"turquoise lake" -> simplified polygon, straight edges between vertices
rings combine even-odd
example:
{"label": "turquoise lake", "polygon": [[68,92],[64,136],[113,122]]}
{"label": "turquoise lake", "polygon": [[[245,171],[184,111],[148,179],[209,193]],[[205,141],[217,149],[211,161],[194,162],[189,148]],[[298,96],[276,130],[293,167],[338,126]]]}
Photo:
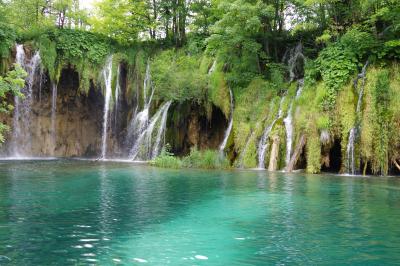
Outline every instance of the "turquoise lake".
{"label": "turquoise lake", "polygon": [[377,177],[350,177],[331,175],[316,175],[272,173],[256,171],[166,170],[128,163],[58,160],[54,161],[0,161],[0,265],[167,265],[313,265],[317,264],[334,265],[380,265],[397,264],[400,260],[400,179]]}

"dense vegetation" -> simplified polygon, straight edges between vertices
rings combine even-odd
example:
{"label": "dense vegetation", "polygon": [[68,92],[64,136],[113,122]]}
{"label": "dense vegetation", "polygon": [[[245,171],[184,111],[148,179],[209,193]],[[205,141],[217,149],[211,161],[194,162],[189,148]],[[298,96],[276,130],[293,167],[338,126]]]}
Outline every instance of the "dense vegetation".
{"label": "dense vegetation", "polygon": [[[347,1],[325,0],[152,0],[132,1],[102,0],[89,12],[79,7],[79,1],[16,0],[12,1],[0,1],[0,50],[2,75],[12,68],[10,53],[15,42],[24,42],[41,51],[44,66],[52,80],[57,81],[62,68],[72,64],[80,74],[82,93],[88,92],[91,82],[98,83],[98,74],[109,54],[113,53],[115,64],[122,62],[129,67],[129,79],[128,89],[133,90],[137,82],[142,79],[149,57],[157,100],[192,101],[207,106],[212,104],[220,108],[228,119],[230,114],[229,87],[233,92],[235,101],[234,126],[226,151],[235,166],[256,167],[258,142],[267,126],[276,118],[282,97],[286,95],[282,108],[284,115],[292,112],[294,124],[294,149],[303,135],[307,139],[305,151],[308,172],[315,173],[330,165],[329,151],[339,140],[343,161],[347,160],[346,149],[350,130],[357,124],[361,127],[357,143],[357,168],[377,174],[387,174],[390,167],[400,159],[400,108],[399,104],[400,80],[398,61],[400,57],[400,2],[396,0],[363,0]],[[180,160],[165,152],[155,161],[155,165],[192,166],[191,157],[216,157],[210,152],[193,150],[189,157]],[[278,169],[285,166],[285,123],[280,117],[272,130],[269,143],[280,138]],[[355,113],[362,80],[358,79],[357,87],[354,81],[367,61],[368,67],[361,113]],[[288,51],[300,43],[305,59],[292,69],[288,68]],[[296,94],[297,82],[304,77],[304,92],[290,105]],[[342,172],[346,166],[342,163]]]}

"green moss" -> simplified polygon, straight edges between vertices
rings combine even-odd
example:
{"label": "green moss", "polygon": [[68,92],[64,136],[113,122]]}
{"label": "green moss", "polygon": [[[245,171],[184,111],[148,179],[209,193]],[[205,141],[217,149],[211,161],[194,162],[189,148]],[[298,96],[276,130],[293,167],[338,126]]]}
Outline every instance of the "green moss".
{"label": "green moss", "polygon": [[314,128],[309,128],[308,133],[306,149],[307,151],[307,172],[310,173],[314,174],[315,173],[319,173],[321,169],[321,145],[319,135],[317,130],[314,126]]}

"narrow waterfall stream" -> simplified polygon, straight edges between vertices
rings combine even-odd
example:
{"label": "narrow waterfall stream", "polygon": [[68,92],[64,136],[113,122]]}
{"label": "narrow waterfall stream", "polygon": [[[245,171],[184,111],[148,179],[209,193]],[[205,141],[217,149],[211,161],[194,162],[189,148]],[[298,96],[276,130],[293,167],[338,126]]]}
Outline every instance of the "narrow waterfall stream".
{"label": "narrow waterfall stream", "polygon": [[117,73],[116,84],[115,93],[115,97],[114,114],[114,132],[117,132],[117,126],[119,107],[119,100],[121,87],[120,84],[120,66],[118,66]]}
{"label": "narrow waterfall stream", "polygon": [[20,90],[24,95],[23,100],[15,96],[14,101],[13,131],[10,146],[10,155],[13,157],[24,157],[31,156],[31,148],[32,144],[30,126],[31,121],[32,105],[33,98],[32,91],[33,86],[37,80],[38,72],[41,67],[41,58],[38,50],[30,60],[27,59],[23,45],[16,45],[16,63],[20,65],[27,73],[28,75],[26,79],[25,86]]}
{"label": "narrow waterfall stream", "polygon": [[360,128],[359,122],[359,118],[361,111],[363,97],[365,84],[366,80],[366,72],[369,62],[367,61],[365,65],[363,67],[362,71],[357,77],[354,83],[355,90],[356,88],[357,90],[359,78],[360,80],[361,78],[361,86],[359,90],[358,100],[356,110],[356,120],[355,124],[351,129],[349,133],[349,136],[348,143],[346,151],[347,157],[347,161],[346,165],[347,169],[347,173],[352,175],[356,174],[355,165],[355,142],[358,132]]}
{"label": "narrow waterfall stream", "polygon": [[226,148],[227,143],[232,130],[233,124],[233,120],[234,104],[234,100],[232,91],[231,89],[229,90],[230,96],[230,119],[228,127],[225,133],[223,141],[220,146],[219,149],[221,153],[223,153],[225,148]]}
{"label": "narrow waterfall stream", "polygon": [[110,102],[112,91],[112,56],[110,56],[107,61],[105,68],[103,70],[103,76],[105,85],[104,106],[103,126],[102,139],[101,154],[101,158],[104,159],[106,158],[107,147],[108,123],[109,114]]}
{"label": "narrow waterfall stream", "polygon": [[57,85],[58,84],[54,83],[52,85],[52,97],[51,116],[51,132],[53,148],[53,155],[54,155],[56,148],[57,135],[56,130],[56,124],[57,106]]}
{"label": "narrow waterfall stream", "polygon": [[277,116],[272,122],[264,131],[263,135],[259,142],[258,149],[258,168],[261,169],[265,169],[265,157],[269,144],[268,139],[271,132],[274,126],[278,119],[282,117],[283,113],[282,106],[286,96],[281,98],[278,114]]}
{"label": "narrow waterfall stream", "polygon": [[301,95],[302,91],[304,87],[304,80],[302,79],[298,81],[298,87],[295,98],[292,101],[289,108],[287,117],[283,120],[284,122],[286,133],[286,155],[285,160],[286,168],[290,161],[292,153],[293,139],[294,132],[293,131],[293,121],[292,112],[294,101],[298,99]]}

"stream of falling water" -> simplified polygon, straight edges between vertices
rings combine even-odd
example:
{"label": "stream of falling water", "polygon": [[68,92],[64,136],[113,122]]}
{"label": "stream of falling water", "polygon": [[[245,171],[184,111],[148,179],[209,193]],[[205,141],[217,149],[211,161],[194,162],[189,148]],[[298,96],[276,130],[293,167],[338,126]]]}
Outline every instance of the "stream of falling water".
{"label": "stream of falling water", "polygon": [[[147,160],[155,158],[159,154],[161,139],[165,131],[166,126],[167,114],[170,106],[172,102],[168,101],[160,107],[156,113],[151,119],[148,125],[140,134],[130,152],[130,158],[133,160]],[[156,135],[156,139],[153,143],[153,133],[155,128],[158,123],[158,131]]]}
{"label": "stream of falling water", "polygon": [[[127,134],[126,142],[128,146],[132,147],[140,136],[143,131],[145,130],[149,123],[149,114],[153,96],[154,90],[151,84],[151,78],[150,65],[148,62],[146,69],[146,73],[143,86],[143,99],[144,105],[143,110],[138,113],[137,114],[138,108],[134,113],[128,127]],[[147,95],[149,89],[151,89],[151,94],[149,99]]]}
{"label": "stream of falling water", "polygon": [[292,152],[293,140],[293,121],[292,112],[294,101],[298,99],[300,97],[304,87],[304,80],[302,79],[298,81],[298,87],[295,98],[292,101],[289,108],[287,117],[284,119],[284,123],[286,132],[286,154],[285,161],[286,167],[287,167],[290,161]]}
{"label": "stream of falling water", "polygon": [[24,46],[18,44],[16,47],[16,63],[20,65],[27,73],[28,75],[26,79],[25,86],[20,90],[24,95],[23,99],[16,97],[14,98],[13,131],[10,146],[10,155],[13,157],[24,157],[31,156],[31,141],[31,126],[32,100],[33,102],[32,92],[33,86],[37,80],[37,73],[41,66],[41,60],[39,51],[37,51],[31,59],[27,60],[24,48]]}
{"label": "stream of falling water", "polygon": [[102,140],[101,153],[101,158],[104,159],[106,158],[107,146],[107,139],[109,111],[110,106],[110,102],[112,91],[112,56],[110,56],[107,60],[106,66],[103,70],[103,74],[105,85],[104,109],[103,124]]}
{"label": "stream of falling water", "polygon": [[286,96],[281,99],[279,108],[278,115],[272,122],[265,130],[261,139],[260,140],[258,147],[258,168],[261,169],[265,169],[265,155],[269,145],[268,140],[270,134],[277,120],[281,118],[283,114],[282,106]]}
{"label": "stream of falling water", "polygon": [[[146,73],[143,86],[143,95],[144,105],[143,110],[138,113],[136,111],[129,124],[127,138],[127,144],[130,145],[129,156],[132,160],[149,160],[154,158],[160,154],[162,139],[165,139],[165,134],[168,111],[172,103],[171,101],[164,103],[150,119],[150,109],[154,93],[154,88],[152,85],[151,78],[150,63],[148,63],[146,69]],[[156,128],[158,129],[154,134]]]}
{"label": "stream of falling water", "polygon": [[231,89],[229,90],[230,96],[230,119],[228,127],[225,133],[223,141],[220,146],[219,149],[221,153],[223,153],[225,148],[226,148],[227,143],[232,130],[233,124],[233,120],[234,104],[234,100],[232,91]]}
{"label": "stream of falling water", "polygon": [[52,85],[52,98],[51,117],[51,132],[53,148],[53,153],[52,155],[54,156],[56,148],[57,135],[56,132],[56,124],[57,106],[57,85],[58,84],[54,83]]}
{"label": "stream of falling water", "polygon": [[121,87],[120,86],[120,66],[118,66],[117,73],[116,87],[115,92],[115,100],[114,117],[114,132],[117,132],[118,113],[119,111],[119,99]]}
{"label": "stream of falling water", "polygon": [[349,133],[349,137],[348,142],[346,153],[347,153],[347,165],[346,163],[348,173],[353,175],[356,174],[355,165],[355,141],[359,128],[358,120],[361,110],[363,96],[366,78],[366,71],[369,63],[367,60],[367,62],[364,66],[361,73],[358,76],[354,83],[355,90],[357,87],[359,79],[363,80],[362,81],[361,86],[359,92],[358,100],[356,110],[356,120],[355,124],[351,129]]}

